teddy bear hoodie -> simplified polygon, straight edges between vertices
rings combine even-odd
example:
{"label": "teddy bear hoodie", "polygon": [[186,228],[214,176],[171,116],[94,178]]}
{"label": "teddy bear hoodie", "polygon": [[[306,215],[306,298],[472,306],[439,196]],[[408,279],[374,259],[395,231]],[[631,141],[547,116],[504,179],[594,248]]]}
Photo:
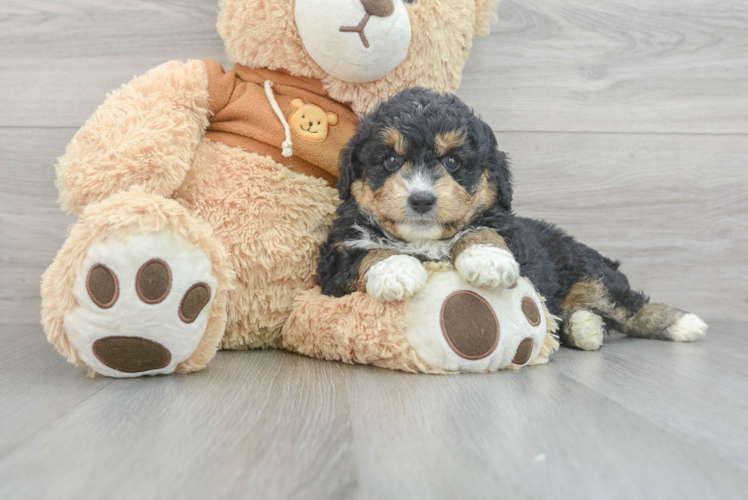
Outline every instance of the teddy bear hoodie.
{"label": "teddy bear hoodie", "polygon": [[338,178],[339,154],[356,131],[358,118],[351,108],[330,98],[320,81],[304,77],[296,77],[285,72],[266,69],[251,69],[238,64],[227,73],[219,62],[205,58],[209,81],[208,85],[210,122],[206,135],[210,140],[267,156],[297,172],[324,179],[334,187]]}

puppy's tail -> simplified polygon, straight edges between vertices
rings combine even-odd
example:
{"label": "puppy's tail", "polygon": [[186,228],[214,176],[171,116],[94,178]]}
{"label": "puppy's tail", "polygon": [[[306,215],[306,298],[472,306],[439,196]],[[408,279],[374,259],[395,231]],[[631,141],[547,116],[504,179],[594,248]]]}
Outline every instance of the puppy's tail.
{"label": "puppy's tail", "polygon": [[567,323],[566,331],[571,344],[575,345],[573,332],[568,327],[574,328],[576,318],[590,318],[584,314],[592,313],[600,317],[607,326],[632,337],[687,342],[694,341],[703,336],[708,328],[707,324],[696,315],[676,308],[666,304],[650,303],[644,294],[631,290],[624,276],[622,280],[616,279],[623,275],[611,268],[612,273],[606,273],[601,281],[584,280],[577,283],[572,287],[562,306],[564,312],[563,316]]}

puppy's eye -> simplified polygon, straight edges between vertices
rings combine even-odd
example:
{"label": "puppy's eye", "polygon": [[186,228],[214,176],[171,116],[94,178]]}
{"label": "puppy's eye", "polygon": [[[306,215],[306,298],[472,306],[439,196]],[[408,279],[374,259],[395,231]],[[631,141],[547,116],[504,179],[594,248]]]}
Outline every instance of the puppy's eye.
{"label": "puppy's eye", "polygon": [[398,169],[402,166],[403,162],[402,158],[396,155],[391,155],[383,162],[383,166],[389,171],[394,171]]}
{"label": "puppy's eye", "polygon": [[447,157],[442,160],[442,162],[443,166],[450,172],[454,172],[460,168],[461,164],[458,160],[453,157]]}

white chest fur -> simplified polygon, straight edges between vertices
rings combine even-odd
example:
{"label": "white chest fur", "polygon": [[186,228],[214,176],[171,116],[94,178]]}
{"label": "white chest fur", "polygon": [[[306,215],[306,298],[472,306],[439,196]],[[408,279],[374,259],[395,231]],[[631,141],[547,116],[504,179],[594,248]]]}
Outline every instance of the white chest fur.
{"label": "white chest fur", "polygon": [[359,233],[360,237],[345,241],[344,246],[350,248],[355,248],[365,250],[373,250],[378,249],[393,250],[403,254],[424,257],[430,260],[441,261],[448,260],[450,256],[450,252],[455,243],[468,233],[482,230],[487,228],[477,227],[471,228],[457,233],[453,238],[444,240],[430,239],[415,239],[411,241],[405,241],[386,235],[382,237],[372,234],[367,228],[356,225],[354,227]]}

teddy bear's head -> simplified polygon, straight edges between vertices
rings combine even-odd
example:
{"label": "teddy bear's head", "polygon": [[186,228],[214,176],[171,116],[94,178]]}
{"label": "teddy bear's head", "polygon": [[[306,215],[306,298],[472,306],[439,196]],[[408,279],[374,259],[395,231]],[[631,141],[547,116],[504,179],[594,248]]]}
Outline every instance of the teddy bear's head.
{"label": "teddy bear's head", "polygon": [[493,8],[497,0],[220,0],[221,10],[218,22],[218,29],[225,42],[230,59],[246,66],[288,70],[291,74],[321,80],[332,98],[342,102],[349,102],[357,113],[367,112],[379,101],[407,87],[422,86],[441,92],[457,90],[474,37],[486,34],[495,16]]}

